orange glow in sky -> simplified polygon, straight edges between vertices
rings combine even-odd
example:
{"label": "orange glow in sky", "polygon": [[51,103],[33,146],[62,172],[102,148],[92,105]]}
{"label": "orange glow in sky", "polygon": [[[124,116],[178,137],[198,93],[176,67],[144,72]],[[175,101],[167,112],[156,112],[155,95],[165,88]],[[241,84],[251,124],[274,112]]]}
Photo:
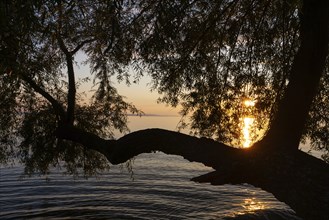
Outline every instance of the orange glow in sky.
{"label": "orange glow in sky", "polygon": [[[151,82],[151,78],[147,76],[141,78],[137,84],[132,83],[130,86],[126,85],[124,82],[118,83],[114,76],[112,82],[113,86],[117,89],[119,94],[123,96],[126,102],[134,104],[138,109],[142,111],[147,115],[170,115],[179,116],[180,107],[176,108],[169,106],[164,103],[158,103],[157,100],[160,96],[156,91],[151,91],[151,86],[148,84]],[[87,60],[87,55],[82,52],[79,52],[76,58],[78,65],[75,66],[75,72],[77,80],[82,78],[89,77],[93,79],[94,75],[91,75],[89,65],[82,63]],[[93,86],[92,80],[88,82],[83,84],[78,89],[79,92],[86,92],[86,102],[90,99],[93,93],[91,91],[97,89],[97,86]],[[135,75],[132,71],[130,75]]]}

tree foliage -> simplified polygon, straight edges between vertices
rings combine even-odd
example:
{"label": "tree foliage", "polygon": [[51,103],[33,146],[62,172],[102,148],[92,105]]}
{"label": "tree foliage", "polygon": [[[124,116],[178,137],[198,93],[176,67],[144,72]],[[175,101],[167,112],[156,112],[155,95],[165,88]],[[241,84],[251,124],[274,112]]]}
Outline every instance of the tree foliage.
{"label": "tree foliage", "polygon": [[[107,56],[103,56],[104,40],[111,35],[107,30],[114,25],[116,13],[107,13],[116,8],[115,2],[111,3],[87,1],[80,2],[70,1],[2,1],[1,6],[1,24],[2,28],[1,41],[1,97],[5,97],[1,101],[1,139],[0,158],[2,162],[6,162],[9,155],[13,155],[26,165],[26,170],[28,174],[40,171],[45,174],[51,165],[57,165],[63,160],[69,173],[77,174],[79,168],[83,167],[85,174],[89,175],[107,166],[103,157],[94,151],[89,151],[78,144],[57,139],[55,135],[56,127],[64,121],[69,120],[69,114],[70,108],[74,110],[74,125],[80,128],[103,137],[113,138],[113,131],[116,129],[122,132],[127,132],[127,113],[142,114],[132,104],[125,102],[111,83],[110,77],[115,73],[123,77],[123,70],[127,65],[126,51],[120,51],[118,44],[123,42],[116,43],[112,52]],[[78,83],[74,77],[74,69],[70,68],[74,63],[74,58],[80,49],[89,55],[89,62],[93,71],[96,90],[91,100],[86,105],[81,94],[76,94]],[[126,39],[117,35],[113,40],[118,41]]]}
{"label": "tree foliage", "polygon": [[[129,85],[132,78],[136,80],[147,73],[152,78],[153,88],[163,95],[161,100],[174,106],[182,104],[182,112],[194,134],[214,138],[221,142],[238,145],[240,133],[239,120],[248,114],[252,114],[256,119],[256,129],[266,131],[276,112],[278,104],[289,81],[289,76],[292,64],[300,44],[300,9],[303,4],[299,1],[245,0],[229,1],[192,0],[136,1],[123,0],[73,1],[65,0],[49,1],[45,0],[29,1],[14,0],[1,2],[0,66],[1,70],[0,83],[0,96],[2,97],[0,105],[0,161],[5,162],[12,156],[18,157],[27,167],[27,174],[39,171],[47,173],[50,165],[56,165],[61,161],[65,161],[69,172],[75,174],[81,166],[87,174],[91,174],[106,164],[100,154],[88,150],[78,144],[57,139],[55,133],[58,126],[64,123],[73,124],[79,128],[103,137],[113,138],[113,130],[127,131],[127,113],[142,114],[132,104],[125,102],[113,86],[112,80],[124,81]],[[329,135],[329,84],[328,64],[309,115],[303,138],[310,139],[314,146],[328,151]],[[75,59],[80,51],[86,55],[96,89],[89,103],[84,104],[82,95],[76,92],[78,84],[76,78],[79,73],[74,70]],[[256,100],[255,108],[244,110],[242,102],[247,99]],[[130,67],[134,69],[135,73],[129,72]]]}

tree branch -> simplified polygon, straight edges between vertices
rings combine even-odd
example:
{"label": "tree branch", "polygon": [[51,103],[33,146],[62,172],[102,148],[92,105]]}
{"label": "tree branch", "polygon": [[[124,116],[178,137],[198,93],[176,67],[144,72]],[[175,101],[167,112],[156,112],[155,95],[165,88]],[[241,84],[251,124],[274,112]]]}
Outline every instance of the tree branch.
{"label": "tree branch", "polygon": [[68,88],[68,94],[67,117],[67,121],[69,124],[73,124],[74,120],[76,96],[76,89],[75,80],[73,63],[72,56],[66,56],[66,60],[68,69],[68,83],[69,81]]}
{"label": "tree branch", "polygon": [[71,55],[66,46],[65,45],[65,44],[61,36],[60,37],[60,33],[57,33],[56,36],[56,38],[59,44],[59,46],[62,51],[66,56]]}
{"label": "tree branch", "polygon": [[236,149],[210,139],[204,138],[199,138],[176,132],[160,129],[147,129],[131,133],[117,140],[105,140],[100,138],[96,135],[81,130],[72,126],[64,126],[58,128],[57,133],[58,138],[70,140],[81,144],[89,148],[97,151],[105,155],[112,164],[116,164],[123,163],[132,158],[142,153],[149,153],[155,151],[161,151],[168,154],[180,155],[190,161],[194,161],[203,163],[214,168],[218,168],[219,166],[230,162],[234,160],[236,161],[243,158],[247,150]]}
{"label": "tree branch", "polygon": [[75,49],[70,52],[70,54],[74,55],[76,53],[82,48],[85,44],[90,43],[96,40],[94,39],[90,39],[86,40],[82,42],[77,46],[76,47]]}
{"label": "tree branch", "polygon": [[160,151],[169,154],[179,155],[190,161],[194,161],[203,163],[208,166],[216,168],[234,159],[238,161],[238,157],[242,157],[243,151],[206,138],[199,138],[176,132],[160,129],[147,129],[131,133],[117,140],[116,145],[113,149],[110,159],[115,163],[121,163],[141,153],[146,153],[156,151]]}
{"label": "tree branch", "polygon": [[80,144],[88,148],[89,149],[94,150],[99,152],[108,158],[111,154],[113,150],[116,141],[114,140],[106,140],[101,138],[93,133],[87,132],[71,125],[65,124],[59,124],[61,125],[57,128],[56,133],[57,138],[63,139],[75,142]]}
{"label": "tree branch", "polygon": [[41,95],[47,100],[50,102],[55,111],[59,116],[61,120],[64,120],[66,118],[66,114],[63,108],[57,100],[55,99],[47,92],[35,83],[31,78],[26,75],[21,73],[20,75],[19,73],[20,78],[32,87],[35,91]]}
{"label": "tree branch", "polygon": [[67,116],[66,121],[67,123],[72,125],[74,121],[75,104],[76,100],[76,89],[74,71],[72,54],[68,50],[63,40],[58,32],[57,37],[56,35],[61,51],[65,54],[68,72],[68,83],[67,108]]}

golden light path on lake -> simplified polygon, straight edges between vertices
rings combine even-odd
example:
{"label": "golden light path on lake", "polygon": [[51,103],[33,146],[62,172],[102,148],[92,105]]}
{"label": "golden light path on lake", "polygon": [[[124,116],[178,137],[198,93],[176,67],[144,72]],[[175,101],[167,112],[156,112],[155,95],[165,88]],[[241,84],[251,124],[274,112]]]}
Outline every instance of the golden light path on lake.
{"label": "golden light path on lake", "polygon": [[[251,146],[252,142],[251,133],[251,128],[255,120],[254,117],[248,116],[243,118],[242,135],[243,133],[242,142],[242,146],[243,148],[247,148]],[[255,105],[255,101],[251,100],[245,100],[243,103],[245,107],[252,107]]]}
{"label": "golden light path on lake", "polygon": [[243,135],[243,147],[246,148],[250,147],[252,142],[251,137],[251,132],[250,132],[252,124],[253,124],[254,120],[254,118],[250,117],[245,117],[243,120],[243,127],[242,131]]}

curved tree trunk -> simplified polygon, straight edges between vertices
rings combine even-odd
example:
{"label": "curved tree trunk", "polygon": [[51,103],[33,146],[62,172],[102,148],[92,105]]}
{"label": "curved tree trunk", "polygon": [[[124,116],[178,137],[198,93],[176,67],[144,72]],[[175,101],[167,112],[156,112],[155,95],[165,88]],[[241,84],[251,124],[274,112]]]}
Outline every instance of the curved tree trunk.
{"label": "curved tree trunk", "polygon": [[315,1],[309,0],[304,0],[302,10],[300,13],[301,22],[300,33],[301,42],[300,47],[295,57],[290,71],[289,82],[283,97],[278,107],[278,109],[267,135],[263,141],[277,148],[289,148],[293,150],[297,150],[308,114],[313,100],[318,88],[319,81],[323,73],[328,53],[329,37],[329,0],[323,0]]}
{"label": "curved tree trunk", "polygon": [[295,210],[296,214],[304,219],[315,220],[329,220],[329,165],[323,161],[300,151],[263,151],[267,146],[258,147],[253,149],[241,149],[233,148],[215,141],[211,139],[195,137],[176,132],[159,129],[150,129],[134,132],[123,137],[117,140],[104,140],[92,134],[73,127],[60,127],[57,132],[58,137],[80,143],[89,148],[97,151],[105,155],[112,164],[117,164],[122,163],[142,153],[149,153],[155,151],[161,151],[168,154],[179,155],[190,161],[200,162],[208,166],[212,167],[217,171],[192,179],[198,182],[209,182],[216,185],[223,184],[235,184],[248,183],[272,193],[277,199],[285,203]]}

